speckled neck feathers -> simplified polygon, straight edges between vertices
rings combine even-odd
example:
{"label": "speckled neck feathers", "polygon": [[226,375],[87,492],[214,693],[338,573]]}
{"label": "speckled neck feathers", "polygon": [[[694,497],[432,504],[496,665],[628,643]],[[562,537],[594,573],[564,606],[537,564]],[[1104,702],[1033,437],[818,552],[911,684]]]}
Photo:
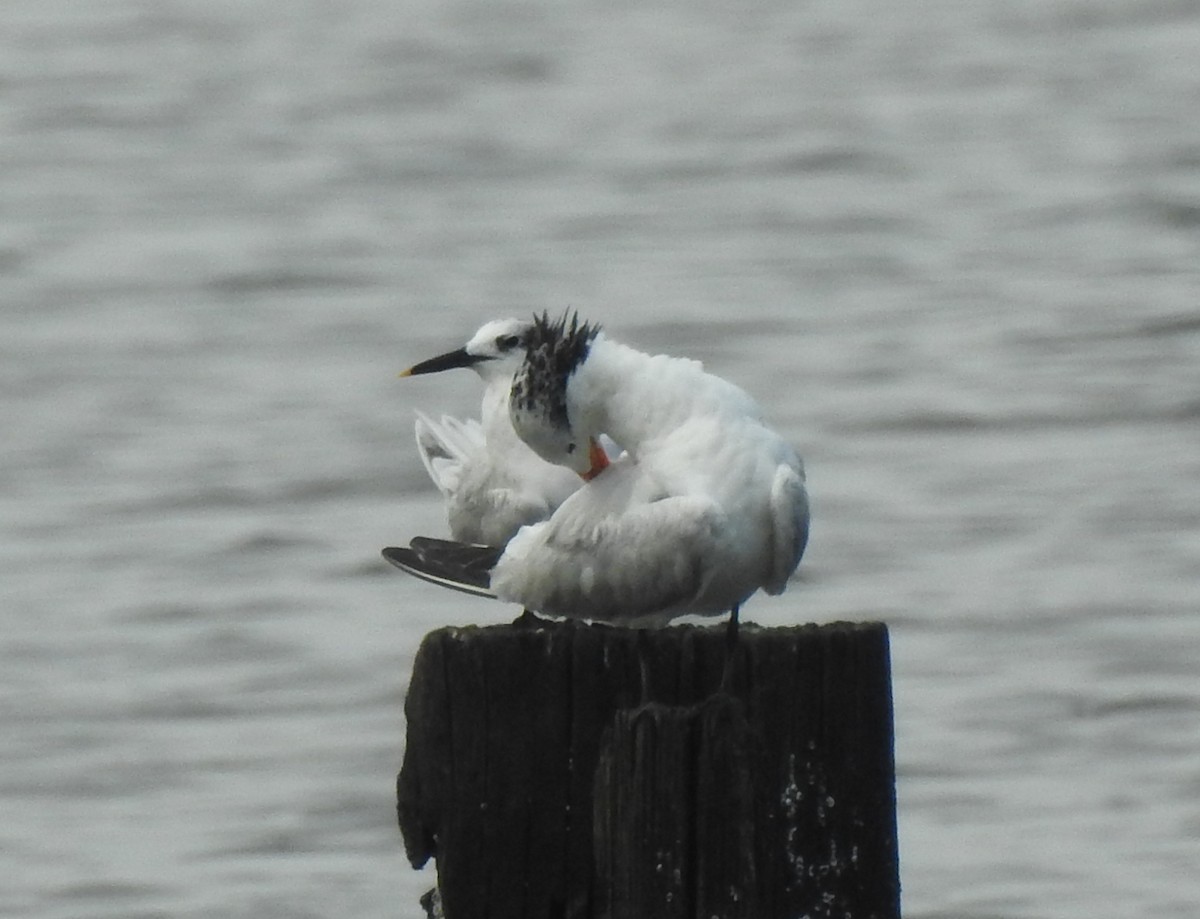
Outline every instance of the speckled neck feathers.
{"label": "speckled neck feathers", "polygon": [[567,381],[587,357],[592,343],[600,331],[600,326],[580,321],[577,313],[565,313],[554,321],[545,312],[539,317],[535,316],[533,325],[526,336],[526,360],[513,379],[510,397],[510,408],[514,414],[541,415],[556,428],[565,429],[569,427],[567,408]]}

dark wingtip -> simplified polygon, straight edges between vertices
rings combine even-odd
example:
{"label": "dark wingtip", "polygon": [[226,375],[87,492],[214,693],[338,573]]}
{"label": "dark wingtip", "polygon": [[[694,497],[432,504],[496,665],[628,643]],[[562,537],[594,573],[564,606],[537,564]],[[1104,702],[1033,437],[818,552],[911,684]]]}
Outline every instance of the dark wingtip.
{"label": "dark wingtip", "polygon": [[384,559],[397,567],[407,570],[411,563],[417,559],[416,554],[409,549],[400,547],[386,547],[380,551]]}
{"label": "dark wingtip", "polygon": [[408,548],[388,547],[383,549],[382,554],[385,560],[409,574],[441,586],[480,596],[494,597],[490,590],[490,569],[504,549],[484,546],[470,546],[450,541],[416,537]]}

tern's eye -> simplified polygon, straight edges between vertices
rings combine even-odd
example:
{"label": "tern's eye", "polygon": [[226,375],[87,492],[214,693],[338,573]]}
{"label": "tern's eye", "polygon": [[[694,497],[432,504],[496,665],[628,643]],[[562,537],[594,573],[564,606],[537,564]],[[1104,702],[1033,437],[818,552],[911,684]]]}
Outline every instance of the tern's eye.
{"label": "tern's eye", "polygon": [[576,449],[576,443],[568,443],[566,447],[567,454],[573,454]]}
{"label": "tern's eye", "polygon": [[497,337],[495,344],[500,351],[506,351],[516,347],[520,341],[519,337],[515,335],[503,335]]}

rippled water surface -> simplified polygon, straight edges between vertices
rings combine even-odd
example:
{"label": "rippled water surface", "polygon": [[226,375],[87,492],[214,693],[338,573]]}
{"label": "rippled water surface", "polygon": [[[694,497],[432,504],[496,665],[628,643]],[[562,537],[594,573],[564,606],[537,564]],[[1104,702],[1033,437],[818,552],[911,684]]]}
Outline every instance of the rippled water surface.
{"label": "rippled water surface", "polygon": [[883,617],[893,634],[904,912],[914,918],[1194,917],[1200,909],[1200,48],[1200,12],[1175,0],[609,4],[500,2],[104,3],[14,0],[0,10],[0,490],[1,609],[0,914],[26,917],[413,916],[432,875],[408,869],[394,822],[393,781],[404,743],[401,703],[419,638],[440,624],[507,621],[514,610],[440,591],[384,568],[378,547],[446,526],[411,439],[412,409],[476,412],[479,387],[469,374],[398,382],[396,370],[458,344],[487,317],[575,306],[633,345],[693,356],[752,391],[806,455],[816,518],[802,577],[783,598],[752,600],[745,615],[766,624]]}

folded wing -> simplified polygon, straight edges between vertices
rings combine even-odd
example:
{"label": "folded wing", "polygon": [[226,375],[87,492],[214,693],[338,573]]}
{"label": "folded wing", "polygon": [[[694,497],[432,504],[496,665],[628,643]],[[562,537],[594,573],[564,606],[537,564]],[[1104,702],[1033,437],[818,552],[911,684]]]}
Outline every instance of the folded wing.
{"label": "folded wing", "polygon": [[496,597],[545,613],[604,621],[642,617],[659,617],[687,607],[703,590],[722,531],[724,515],[711,499],[691,496],[673,496],[594,515],[595,502],[571,499],[550,521],[520,530],[498,561],[488,584]]}

